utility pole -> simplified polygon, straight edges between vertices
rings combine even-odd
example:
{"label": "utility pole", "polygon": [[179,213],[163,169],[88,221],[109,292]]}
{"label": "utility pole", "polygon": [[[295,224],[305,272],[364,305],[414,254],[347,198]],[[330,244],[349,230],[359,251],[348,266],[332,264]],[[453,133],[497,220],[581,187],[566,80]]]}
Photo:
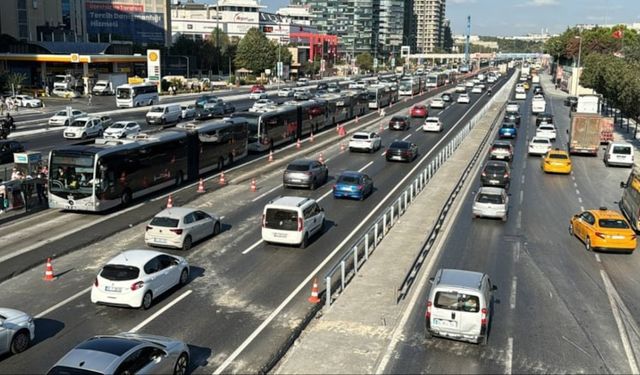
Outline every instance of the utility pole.
{"label": "utility pole", "polygon": [[470,39],[471,21],[471,17],[472,16],[468,15],[467,20],[467,30],[465,41],[465,53],[464,51],[465,57],[465,63],[470,71],[471,71],[470,62],[470,50],[469,52],[470,46]]}

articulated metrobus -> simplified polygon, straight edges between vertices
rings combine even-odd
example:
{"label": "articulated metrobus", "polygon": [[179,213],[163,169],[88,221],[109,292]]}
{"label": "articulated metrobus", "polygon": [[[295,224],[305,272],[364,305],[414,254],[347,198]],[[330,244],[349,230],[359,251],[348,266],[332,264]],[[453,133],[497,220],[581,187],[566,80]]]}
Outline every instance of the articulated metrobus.
{"label": "articulated metrobus", "polygon": [[374,85],[367,88],[369,104],[369,109],[376,109],[388,106],[392,101],[392,92],[391,88],[387,85]]}
{"label": "articulated metrobus", "polygon": [[194,179],[200,174],[226,165],[247,155],[247,123],[244,119],[218,120],[212,124],[199,124],[180,129],[149,134],[141,134],[133,138],[114,140],[97,139],[95,144],[66,146],[53,149],[49,156],[49,207],[54,208],[82,211],[103,211],[122,205],[127,205],[134,199],[173,185],[178,186],[188,179]]}
{"label": "articulated metrobus", "polygon": [[408,78],[404,78],[399,81],[399,88],[398,92],[400,96],[408,96],[417,95],[420,91],[420,81],[419,77],[410,77]]}
{"label": "articulated metrobus", "polygon": [[145,83],[141,84],[135,84],[133,85],[127,84],[116,87],[116,104],[118,108],[125,107],[132,108],[142,106],[150,106],[159,103],[158,88],[156,84],[152,83]]}
{"label": "articulated metrobus", "polygon": [[448,75],[445,73],[439,72],[441,73],[435,73],[429,74],[426,78],[426,87],[429,88],[434,88],[439,87],[445,85]]}

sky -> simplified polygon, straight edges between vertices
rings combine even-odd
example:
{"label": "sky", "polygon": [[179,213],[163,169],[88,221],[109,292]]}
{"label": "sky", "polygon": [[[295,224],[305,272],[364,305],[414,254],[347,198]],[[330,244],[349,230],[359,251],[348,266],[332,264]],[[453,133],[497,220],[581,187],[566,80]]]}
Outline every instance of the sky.
{"label": "sky", "polygon": [[[541,29],[548,29],[550,33],[560,33],[570,26],[580,23],[640,23],[640,0],[446,0],[446,17],[451,20],[453,35],[465,33],[467,15],[471,15],[471,34],[493,36],[524,35],[528,33],[540,33]],[[289,0],[261,0],[262,4],[267,6],[269,11],[275,12],[278,8],[289,4]],[[211,0],[205,2],[216,2]]]}

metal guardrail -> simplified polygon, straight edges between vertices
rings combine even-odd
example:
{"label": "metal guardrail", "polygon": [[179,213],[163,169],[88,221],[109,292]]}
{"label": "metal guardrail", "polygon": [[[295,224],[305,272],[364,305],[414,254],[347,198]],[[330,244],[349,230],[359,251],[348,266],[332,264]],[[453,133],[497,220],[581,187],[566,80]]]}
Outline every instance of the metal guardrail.
{"label": "metal guardrail", "polygon": [[[326,274],[324,278],[325,288],[325,306],[330,306],[345,289],[348,284],[357,274],[360,268],[372,254],[380,242],[398,220],[406,211],[408,207],[425,187],[439,168],[446,162],[460,145],[473,128],[484,115],[488,109],[510,84],[506,83],[475,116],[466,124],[457,133],[431,160],[428,164],[400,194],[397,199],[386,208],[365,231],[363,235],[354,241],[347,249],[342,256]],[[441,212],[436,228],[439,230],[445,214]],[[513,77],[510,81],[514,81]]]}

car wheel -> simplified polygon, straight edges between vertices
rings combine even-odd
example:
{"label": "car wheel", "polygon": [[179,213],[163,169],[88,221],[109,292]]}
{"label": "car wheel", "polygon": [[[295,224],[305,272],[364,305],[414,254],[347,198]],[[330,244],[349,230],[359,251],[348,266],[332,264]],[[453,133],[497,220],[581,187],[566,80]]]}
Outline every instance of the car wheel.
{"label": "car wheel", "polygon": [[64,126],[67,127],[69,124],[69,120],[67,120],[64,122]]}
{"label": "car wheel", "polygon": [[21,330],[15,334],[11,342],[10,350],[12,354],[16,354],[20,353],[24,351],[28,348],[30,343],[30,339],[29,332],[25,330]]}
{"label": "car wheel", "polygon": [[182,353],[176,362],[173,373],[175,375],[185,375],[187,372],[189,361],[188,354],[186,353]]}
{"label": "car wheel", "polygon": [[144,295],[142,300],[141,307],[143,310],[147,310],[151,307],[153,298],[152,293],[151,291],[147,291]]}
{"label": "car wheel", "polygon": [[188,276],[188,271],[187,269],[183,269],[180,276],[179,283],[181,286],[186,284],[188,280],[189,274]]}
{"label": "car wheel", "polygon": [[216,235],[220,234],[221,228],[221,226],[219,222],[216,222],[214,225],[212,235],[214,236],[218,236]]}
{"label": "car wheel", "polygon": [[308,245],[308,235],[306,232],[300,245],[301,250],[302,249],[305,249]]}
{"label": "car wheel", "polygon": [[315,190],[317,185],[316,183],[316,179],[315,178],[311,181],[313,182],[311,183],[309,188],[311,189],[309,190]]}
{"label": "car wheel", "polygon": [[182,249],[183,251],[187,251],[191,249],[192,245],[192,239],[190,235],[187,235],[184,240],[182,245]]}
{"label": "car wheel", "polygon": [[87,138],[87,137],[86,133],[82,133],[81,138],[82,140],[83,138],[83,140]]}
{"label": "car wheel", "polygon": [[478,344],[480,344],[482,346],[486,346],[488,342],[488,335],[484,335],[478,339]]}
{"label": "car wheel", "polygon": [[591,251],[592,250],[590,238],[588,236],[585,241],[585,247],[587,251]]}
{"label": "car wheel", "polygon": [[124,206],[126,206],[130,204],[132,200],[132,196],[131,191],[127,190],[126,190],[122,193],[121,200],[121,204]]}
{"label": "car wheel", "polygon": [[433,338],[433,334],[427,329],[425,329],[425,339],[427,340],[431,340]]}

